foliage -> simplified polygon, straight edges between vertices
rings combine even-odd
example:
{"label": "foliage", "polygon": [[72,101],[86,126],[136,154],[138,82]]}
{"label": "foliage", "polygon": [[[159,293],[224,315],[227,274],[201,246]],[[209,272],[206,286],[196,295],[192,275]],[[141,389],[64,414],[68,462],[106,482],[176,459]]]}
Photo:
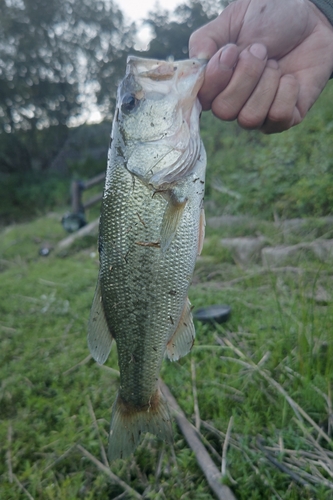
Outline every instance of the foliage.
{"label": "foliage", "polygon": [[97,2],[73,0],[29,0],[7,1],[2,0],[1,4],[0,33],[1,37],[0,58],[0,173],[24,174],[48,169],[57,154],[71,134],[68,125],[73,125],[78,116],[82,120],[93,102],[98,103],[105,116],[112,113],[117,83],[123,73],[127,51],[133,40],[134,27],[124,27],[122,12],[109,0],[101,0]]}
{"label": "foliage", "polygon": [[167,11],[156,10],[150,13],[150,17],[146,20],[146,24],[150,26],[153,32],[153,38],[147,51],[141,53],[142,56],[151,58],[164,59],[171,57],[176,60],[183,59],[188,57],[188,43],[190,36],[196,29],[209,22],[212,18],[216,17],[217,10],[217,6],[208,1],[202,2],[191,0],[191,2],[179,6],[172,15]]}
{"label": "foliage", "polygon": [[329,83],[323,94],[302,124],[284,133],[270,136],[265,136],[255,131],[250,132],[242,130],[235,124],[218,121],[210,114],[204,113],[202,121],[202,135],[207,151],[208,160],[207,177],[207,206],[209,213],[246,213],[256,215],[270,219],[275,215],[283,218],[327,215],[332,213],[333,201],[333,146],[332,137],[333,111],[331,105],[333,88]]}
{"label": "foliage", "polygon": [[114,89],[119,73],[118,61],[122,60],[119,66],[123,67],[123,52],[128,46],[131,35],[129,30],[124,28],[122,14],[111,0],[100,0],[96,2],[76,0],[29,0],[7,1],[2,0],[0,25],[1,42],[0,51],[0,129],[10,133],[19,128],[28,129],[42,128],[50,125],[67,124],[82,111],[90,89],[107,73]]}
{"label": "foliage", "polygon": [[40,174],[32,173],[28,174],[0,176],[0,225],[8,224],[18,220],[27,220],[39,214],[52,210],[67,201],[69,202],[70,192],[70,187],[68,178],[64,178],[55,174],[44,174],[40,180]]}
{"label": "foliage", "polygon": [[[325,486],[324,480],[332,481],[323,461],[326,455],[332,457],[332,422],[330,412],[330,388],[332,384],[333,338],[332,334],[333,302],[316,302],[316,289],[322,287],[332,293],[332,268],[312,262],[300,264],[297,272],[287,268],[270,272],[254,266],[247,269],[234,265],[224,252],[218,253],[216,245],[204,247],[203,256],[198,262],[190,297],[195,308],[213,303],[226,303],[232,306],[231,320],[223,326],[196,325],[197,339],[191,354],[175,363],[163,362],[162,376],[190,421],[194,422],[194,385],[197,391],[202,437],[218,466],[229,420],[234,417],[227,455],[227,480],[239,500],[253,500],[263,498],[291,500],[329,500],[332,490]],[[112,350],[105,368],[87,358],[86,325],[98,271],[96,244],[86,241],[88,246],[61,258],[51,254],[48,258],[38,257],[39,247],[48,243],[52,248],[63,235],[59,215],[54,214],[29,223],[7,227],[0,235],[0,329],[1,333],[0,366],[1,385],[0,392],[0,498],[20,500],[27,498],[21,484],[35,500],[91,498],[97,499],[114,498],[122,494],[122,489],[81,454],[77,442],[101,461],[101,447],[106,447],[111,407],[118,387],[116,349]],[[152,436],[146,436],[133,458],[112,464],[110,469],[145,498],[176,500],[180,498],[212,499],[213,495],[183,437],[174,425],[175,438],[174,447],[165,447]],[[267,454],[273,455],[298,477],[305,477],[309,487],[301,486],[288,473],[271,464]],[[313,426],[307,419],[299,419],[287,395],[313,420]],[[272,229],[267,222],[262,228],[272,238]],[[328,444],[315,426],[330,437]],[[196,376],[191,377],[191,362],[195,367]]]}

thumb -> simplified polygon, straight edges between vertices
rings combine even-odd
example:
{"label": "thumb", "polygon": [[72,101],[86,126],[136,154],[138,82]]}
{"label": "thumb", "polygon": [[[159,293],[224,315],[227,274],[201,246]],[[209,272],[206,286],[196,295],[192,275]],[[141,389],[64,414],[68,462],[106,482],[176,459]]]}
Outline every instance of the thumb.
{"label": "thumb", "polygon": [[244,0],[237,2],[233,2],[226,7],[217,18],[195,31],[191,36],[189,42],[189,58],[209,59],[222,47],[230,43],[236,43],[242,26],[245,13],[250,2],[250,0]]}

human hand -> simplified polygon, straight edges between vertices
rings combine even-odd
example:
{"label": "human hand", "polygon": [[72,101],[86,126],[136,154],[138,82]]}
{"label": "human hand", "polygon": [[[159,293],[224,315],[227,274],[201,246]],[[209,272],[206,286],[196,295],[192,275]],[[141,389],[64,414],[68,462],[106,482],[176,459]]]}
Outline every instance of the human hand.
{"label": "human hand", "polygon": [[192,34],[189,45],[190,56],[209,59],[205,74],[205,81],[198,95],[204,110],[212,109],[213,113],[222,120],[238,120],[239,125],[247,129],[257,128],[266,133],[281,132],[301,122],[325,86],[333,70],[333,28],[325,16],[308,0],[237,0],[232,3],[214,20]]}

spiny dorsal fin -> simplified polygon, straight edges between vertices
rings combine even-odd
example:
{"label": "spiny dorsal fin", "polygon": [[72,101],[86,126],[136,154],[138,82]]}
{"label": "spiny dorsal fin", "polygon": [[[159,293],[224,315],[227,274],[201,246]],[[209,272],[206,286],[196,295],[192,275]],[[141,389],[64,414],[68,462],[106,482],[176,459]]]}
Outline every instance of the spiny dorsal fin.
{"label": "spiny dorsal fin", "polygon": [[113,339],[106,320],[102,299],[100,280],[99,278],[98,280],[88,323],[88,347],[94,359],[100,364],[104,364],[110,352]]}
{"label": "spiny dorsal fin", "polygon": [[185,304],[178,326],[176,330],[167,345],[166,354],[171,361],[175,361],[189,353],[194,343],[195,335],[195,329],[192,316],[191,309],[191,303],[187,297]]}

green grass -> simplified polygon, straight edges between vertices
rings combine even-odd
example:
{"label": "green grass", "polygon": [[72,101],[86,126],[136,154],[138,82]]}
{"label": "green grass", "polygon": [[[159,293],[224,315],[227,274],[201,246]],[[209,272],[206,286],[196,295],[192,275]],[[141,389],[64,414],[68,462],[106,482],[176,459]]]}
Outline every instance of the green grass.
{"label": "green grass", "polygon": [[[332,489],[323,483],[325,479],[333,486],[331,461],[333,457],[331,393],[333,378],[333,302],[323,304],[314,300],[319,286],[331,293],[333,274],[328,266],[304,259],[293,272],[283,269],[271,271],[255,265],[245,269],[236,265],[230,255],[216,244],[220,231],[209,230],[209,241],[197,266],[189,298],[195,307],[218,303],[231,304],[232,315],[228,323],[220,326],[197,325],[197,340],[191,354],[175,363],[163,362],[162,376],[190,421],[194,423],[195,410],[192,387],[197,386],[202,437],[218,467],[225,435],[231,416],[233,421],[227,456],[227,482],[238,500],[272,499],[295,500],[332,498]],[[52,214],[29,223],[8,227],[0,235],[0,376],[0,497],[7,500],[40,499],[114,499],[123,493],[123,489],[113,482],[81,453],[78,443],[102,462],[101,444],[106,447],[111,409],[118,386],[116,349],[112,349],[105,368],[87,358],[86,326],[98,271],[96,246],[93,238],[87,238],[61,257],[52,252],[47,258],[39,256],[38,249],[46,243],[53,247],[64,235],[60,223],[61,214]],[[133,458],[113,464],[110,470],[147,499],[210,499],[214,498],[192,452],[174,423],[174,447],[165,446],[147,434]],[[280,243],[283,237],[270,224],[253,221],[253,226],[273,242]],[[295,474],[294,478],[271,463],[272,458]],[[244,235],[239,228],[229,232],[227,236]],[[191,359],[196,369],[196,380],[191,377]],[[308,233],[319,231],[314,221]],[[303,240],[305,235],[293,236],[295,242]],[[299,484],[302,477],[312,488]]]}

